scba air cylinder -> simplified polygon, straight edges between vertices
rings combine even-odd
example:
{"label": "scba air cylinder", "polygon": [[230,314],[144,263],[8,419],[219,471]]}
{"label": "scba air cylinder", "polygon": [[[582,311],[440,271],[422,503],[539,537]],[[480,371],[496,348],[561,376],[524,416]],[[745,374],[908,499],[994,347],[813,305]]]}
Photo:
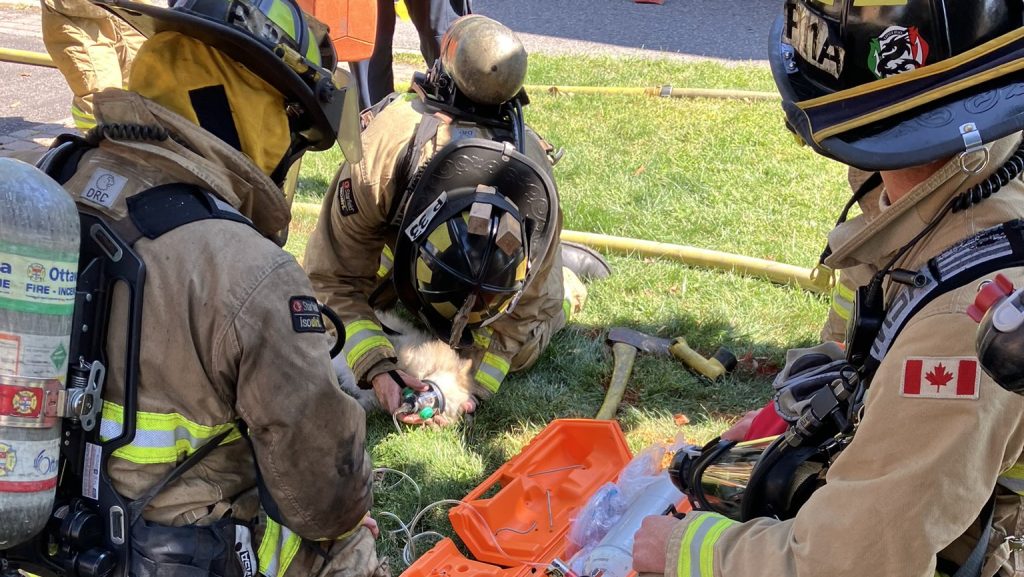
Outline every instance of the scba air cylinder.
{"label": "scba air cylinder", "polygon": [[60,424],[57,414],[58,396],[67,372],[79,248],[79,217],[72,198],[54,181],[32,166],[16,160],[0,158],[0,551],[28,540],[42,530],[52,511],[58,471]]}

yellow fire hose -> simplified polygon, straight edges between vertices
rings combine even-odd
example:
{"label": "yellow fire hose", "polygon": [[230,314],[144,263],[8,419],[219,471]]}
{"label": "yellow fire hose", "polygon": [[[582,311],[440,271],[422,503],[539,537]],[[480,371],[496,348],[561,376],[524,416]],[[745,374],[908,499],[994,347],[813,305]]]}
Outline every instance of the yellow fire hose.
{"label": "yellow fire hose", "polygon": [[[705,98],[774,101],[780,99],[777,93],[739,90],[692,88],[675,88],[669,85],[648,87],[615,87],[536,85],[527,85],[523,87],[529,92],[544,92],[550,94],[613,95],[625,95],[682,98]],[[54,68],[54,63],[48,54],[8,48],[0,48],[0,62],[7,62]]]}
{"label": "yellow fire hose", "polygon": [[48,54],[8,48],[0,48],[0,61],[55,68],[56,67],[52,60]]}
{"label": "yellow fire hose", "polygon": [[544,92],[550,94],[613,95],[629,95],[674,98],[702,98],[733,99],[767,101],[778,101],[781,97],[776,93],[726,89],[682,88],[675,88],[669,85],[649,87],[614,87],[580,86],[529,85],[523,87],[530,93]]}
{"label": "yellow fire hose", "polygon": [[795,284],[808,291],[818,293],[828,293],[831,289],[833,282],[832,276],[819,269],[809,269],[763,259],[695,247],[628,238],[582,232],[563,230],[561,240],[573,242],[608,251],[640,254],[638,255],[669,258],[689,265],[737,272],[743,274],[765,278],[780,284]]}
{"label": "yellow fire hose", "polygon": [[[832,287],[833,280],[831,275],[818,269],[809,269],[753,257],[682,245],[567,230],[562,230],[561,240],[582,244],[605,251],[673,259],[688,265],[734,272],[767,279],[777,283],[790,285],[795,284],[806,290],[816,293],[829,293]],[[311,203],[294,203],[293,214],[315,219],[319,214],[320,205]]]}

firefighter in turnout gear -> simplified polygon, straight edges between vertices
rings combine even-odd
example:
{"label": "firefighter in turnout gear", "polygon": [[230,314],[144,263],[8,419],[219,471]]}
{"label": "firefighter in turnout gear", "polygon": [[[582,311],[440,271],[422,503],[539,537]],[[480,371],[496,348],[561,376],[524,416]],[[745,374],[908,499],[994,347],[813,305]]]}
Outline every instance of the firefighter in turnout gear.
{"label": "firefighter in turnout gear", "polygon": [[[422,391],[426,385],[395,367],[396,352],[374,312],[401,302],[444,341],[472,360],[472,395],[481,399],[497,392],[507,374],[533,366],[552,337],[583,307],[586,291],[579,277],[607,275],[607,267],[596,253],[559,247],[562,217],[552,176],[552,148],[523,124],[521,112],[527,53],[509,28],[480,15],[470,15],[456,21],[442,40],[442,55],[430,72],[416,81],[413,93],[393,95],[363,116],[373,115],[363,133],[364,157],[358,164],[343,163],[333,180],[307,248],[304,265],[321,300],[339,313],[346,330],[345,358],[361,388],[372,387],[383,409],[395,413],[403,385]],[[471,411],[476,404],[471,398],[459,410]],[[406,422],[420,422],[420,417],[409,415]],[[581,276],[562,265],[571,263]]]}
{"label": "firefighter in turnout gear", "polygon": [[[847,380],[857,383],[864,401],[826,467],[808,475],[814,489],[798,509],[735,519],[706,509],[686,514],[684,518],[649,517],[635,537],[634,569],[683,577],[744,577],[901,575],[908,577],[1021,575],[1024,504],[1024,399],[999,387],[980,368],[975,349],[976,323],[966,314],[980,287],[1000,272],[1019,286],[1024,277],[1020,250],[1024,187],[1017,177],[1024,168],[1019,80],[1002,67],[1024,48],[1024,17],[1020,3],[998,0],[942,2],[910,0],[869,7],[853,0],[826,2],[787,0],[784,15],[773,28],[770,59],[790,128],[818,152],[881,177],[864,191],[870,210],[837,226],[829,236],[827,265],[863,283],[847,293],[853,300],[846,343]],[[796,483],[774,488],[776,505],[791,496]],[[750,485],[769,456],[770,448],[755,468]],[[742,500],[764,498],[748,488]]]}
{"label": "firefighter in turnout gear", "polygon": [[95,125],[93,110],[93,95],[106,88],[123,88],[127,85],[133,58],[145,39],[135,29],[87,0],[43,0],[41,8],[42,33],[46,49],[73,92],[72,118],[76,126],[84,132]]}
{"label": "firefighter in turnout gear", "polygon": [[[40,165],[72,194],[83,215],[93,215],[119,234],[145,265],[138,367],[126,366],[120,351],[131,350],[124,328],[131,310],[128,290],[113,293],[106,347],[110,358],[98,430],[99,443],[123,437],[134,411],[134,437],[111,454],[103,476],[135,514],[108,545],[131,539],[124,575],[217,575],[234,576],[383,575],[372,537],[370,460],[365,450],[364,411],[339,389],[329,356],[331,342],[309,281],[295,259],[281,248],[289,224],[291,207],[280,186],[288,169],[306,150],[330,148],[337,137],[344,93],[332,77],[336,60],[325,26],[301,12],[293,0],[183,0],[171,9],[119,0],[97,3],[148,37],[136,57],[127,90],[109,89],[95,96],[97,126],[84,138],[61,138]],[[126,384],[137,371],[137,391],[130,394]]]}

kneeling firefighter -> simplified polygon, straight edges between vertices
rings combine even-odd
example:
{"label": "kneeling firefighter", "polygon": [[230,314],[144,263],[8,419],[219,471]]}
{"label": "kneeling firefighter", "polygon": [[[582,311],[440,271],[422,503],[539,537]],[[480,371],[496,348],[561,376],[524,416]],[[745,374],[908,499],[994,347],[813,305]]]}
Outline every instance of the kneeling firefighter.
{"label": "kneeling firefighter", "polygon": [[[714,442],[697,454],[677,458],[677,477],[699,510],[681,520],[649,517],[635,539],[634,566],[640,572],[727,577],[845,575],[966,576],[1018,575],[1024,564],[1024,398],[1007,391],[1020,388],[1011,374],[993,364],[988,350],[1005,318],[984,312],[1024,278],[1024,188],[1017,177],[1023,173],[1024,88],[1014,68],[1024,53],[1024,9],[1019,2],[906,0],[879,7],[852,0],[788,0],[773,30],[770,59],[790,128],[818,153],[874,173],[856,197],[878,197],[878,210],[841,222],[830,235],[825,266],[874,272],[857,290],[844,349],[834,345],[795,352],[777,383],[775,409],[790,425],[784,434],[774,439],[744,443]],[[976,319],[985,320],[978,352]]]}
{"label": "kneeling firefighter", "polygon": [[[171,9],[120,1],[100,4],[148,37],[137,55],[127,91],[110,89],[95,96],[97,125],[85,138],[63,137],[39,164],[76,201],[81,219],[81,257],[76,271],[53,275],[47,263],[67,261],[66,248],[19,249],[53,233],[50,224],[18,241],[3,237],[15,256],[0,266],[0,284],[13,270],[15,287],[30,287],[30,296],[74,295],[74,329],[66,349],[41,339],[50,334],[30,326],[21,340],[21,364],[70,362],[68,391],[47,399],[47,415],[63,413],[77,418],[65,423],[55,509],[41,534],[17,545],[0,542],[0,570],[14,566],[39,575],[125,576],[379,575],[386,572],[377,562],[372,536],[370,462],[365,450],[364,412],[337,387],[320,308],[302,268],[279,246],[290,222],[289,203],[280,187],[289,168],[306,150],[330,148],[338,132],[344,93],[334,79],[335,56],[323,25],[303,14],[293,0],[253,3],[246,0],[184,0]],[[37,454],[0,450],[0,471],[49,470],[54,458],[50,449]],[[35,398],[0,380],[0,391],[12,394],[21,411],[30,411]],[[64,301],[41,305],[12,309],[37,314],[65,311]],[[0,485],[0,526],[10,527],[9,500]],[[0,448],[10,436],[5,413],[0,410]]]}
{"label": "kneeling firefighter", "polygon": [[[440,391],[448,400],[443,420],[449,421],[474,407],[474,398],[485,398],[497,392],[508,372],[531,367],[551,339],[583,305],[586,291],[579,277],[608,275],[607,266],[596,253],[559,246],[562,216],[551,168],[559,155],[524,124],[522,108],[527,101],[523,87],[528,55],[510,29],[481,15],[470,15],[457,20],[443,37],[441,56],[427,74],[416,75],[411,93],[392,95],[364,113],[364,160],[341,165],[326,196],[304,263],[319,297],[339,314],[346,327],[345,359],[360,387],[372,388],[380,406],[391,413],[401,412],[399,392],[405,387],[424,392],[428,386],[396,367],[396,352],[373,310],[390,308],[398,300],[436,335],[473,362],[471,391]],[[402,414],[405,422],[422,422],[422,414]]]}

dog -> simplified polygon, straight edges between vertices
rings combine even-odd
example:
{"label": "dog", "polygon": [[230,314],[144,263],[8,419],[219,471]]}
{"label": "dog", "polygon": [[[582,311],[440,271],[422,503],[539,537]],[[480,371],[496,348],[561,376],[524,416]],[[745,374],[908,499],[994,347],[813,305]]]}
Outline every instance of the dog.
{"label": "dog", "polygon": [[[444,398],[445,409],[441,415],[449,422],[456,422],[463,411],[463,406],[468,402],[475,406],[477,398],[482,398],[486,393],[475,381],[472,375],[472,361],[462,357],[446,343],[390,312],[377,311],[376,314],[382,325],[398,333],[387,336],[397,351],[397,368],[423,381],[429,381],[439,388]],[[333,361],[341,388],[357,400],[367,413],[376,410],[383,410],[373,389],[360,389],[343,354],[339,354]]]}

